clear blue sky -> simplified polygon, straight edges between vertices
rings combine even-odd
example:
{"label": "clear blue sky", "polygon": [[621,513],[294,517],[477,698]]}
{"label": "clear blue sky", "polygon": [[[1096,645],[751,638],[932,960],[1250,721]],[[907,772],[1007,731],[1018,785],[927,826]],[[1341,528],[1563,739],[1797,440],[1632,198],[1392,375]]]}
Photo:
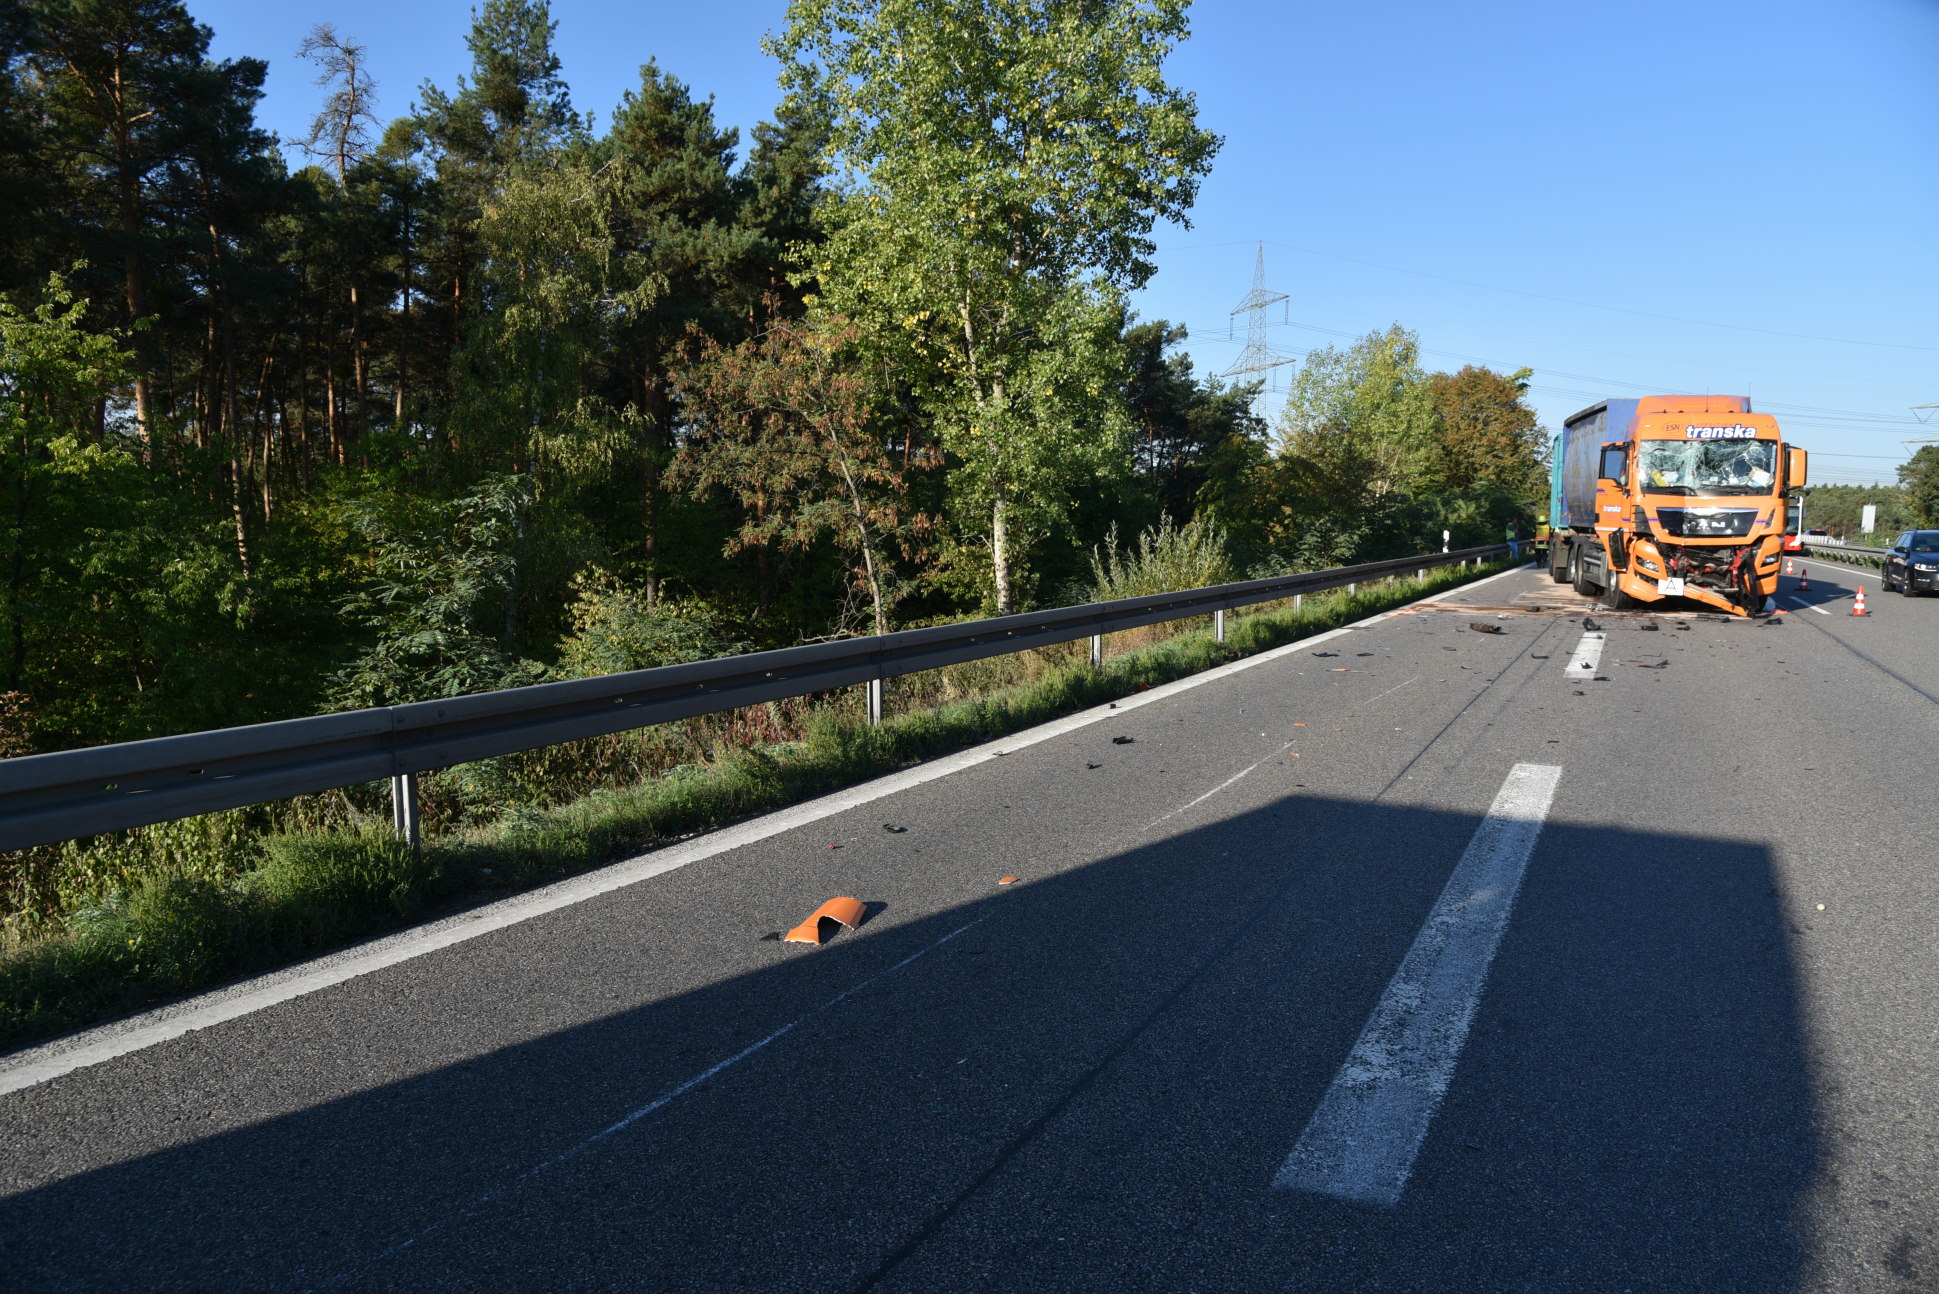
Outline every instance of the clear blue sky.
{"label": "clear blue sky", "polygon": [[[1203,1],[1170,75],[1199,96],[1203,122],[1227,139],[1188,229],[1162,232],[1159,275],[1136,302],[1142,314],[1187,323],[1200,371],[1223,371],[1244,340],[1226,341],[1228,311],[1249,290],[1255,245],[1265,240],[1269,285],[1292,299],[1274,312],[1273,346],[1290,356],[1397,321],[1418,332],[1430,367],[1534,368],[1533,398],[1547,425],[1601,397],[1672,391],[1748,392],[1813,453],[1816,481],[1890,482],[1911,438],[1939,435],[1908,407],[1939,400],[1939,244],[1932,235],[1939,190],[1939,4],[1926,0],[1633,0],[1623,5],[1398,0],[1382,5]],[[715,99],[722,120],[745,128],[770,113],[778,92],[758,38],[781,24],[784,0],[715,0],[703,4],[554,0],[559,50],[576,105],[606,117],[648,57]],[[442,0],[189,0],[190,11],[214,29],[217,56],[252,54],[271,60],[263,124],[285,136],[300,132],[321,95],[293,51],[311,25],[325,20],[369,46],[384,117],[405,111],[426,78],[448,88],[465,68],[470,5]]]}

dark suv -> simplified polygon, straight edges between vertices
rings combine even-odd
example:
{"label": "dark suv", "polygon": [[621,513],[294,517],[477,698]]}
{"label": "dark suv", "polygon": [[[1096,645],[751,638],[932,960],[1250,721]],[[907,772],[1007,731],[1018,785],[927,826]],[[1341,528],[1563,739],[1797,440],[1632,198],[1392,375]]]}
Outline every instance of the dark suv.
{"label": "dark suv", "polygon": [[1921,592],[1939,589],[1939,531],[1926,530],[1904,532],[1897,537],[1885,557],[1881,582],[1884,589],[1889,591],[1895,588],[1905,596],[1915,596]]}

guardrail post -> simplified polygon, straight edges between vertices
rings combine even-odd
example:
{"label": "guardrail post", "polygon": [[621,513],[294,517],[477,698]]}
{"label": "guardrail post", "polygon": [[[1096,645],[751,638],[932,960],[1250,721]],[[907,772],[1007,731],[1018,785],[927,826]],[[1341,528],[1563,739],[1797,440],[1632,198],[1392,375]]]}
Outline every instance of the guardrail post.
{"label": "guardrail post", "polygon": [[1296,612],[1301,609],[1303,605],[1303,593],[1296,593],[1294,599],[1294,608]]}
{"label": "guardrail post", "polygon": [[414,772],[392,775],[391,787],[394,832],[398,838],[414,848],[419,844],[420,836],[419,810],[417,792],[417,776]]}
{"label": "guardrail post", "polygon": [[1103,662],[1103,634],[1095,634],[1090,637],[1090,664],[1092,669],[1100,669]]}
{"label": "guardrail post", "polygon": [[882,724],[884,711],[884,680],[880,678],[867,680],[866,691],[867,723],[872,726]]}
{"label": "guardrail post", "polygon": [[1417,572],[1417,581],[1424,581],[1427,572],[1427,568],[1420,568]]}
{"label": "guardrail post", "polygon": [[1350,596],[1356,594],[1357,582],[1348,582],[1347,587]]}
{"label": "guardrail post", "polygon": [[1219,609],[1214,611],[1214,631],[1215,641],[1222,643],[1226,641],[1226,613],[1224,609]]}

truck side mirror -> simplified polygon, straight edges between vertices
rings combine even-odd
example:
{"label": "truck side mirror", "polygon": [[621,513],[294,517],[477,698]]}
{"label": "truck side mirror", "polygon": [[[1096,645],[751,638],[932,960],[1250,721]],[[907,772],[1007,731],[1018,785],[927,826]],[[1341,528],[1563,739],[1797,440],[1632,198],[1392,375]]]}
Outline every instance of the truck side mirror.
{"label": "truck side mirror", "polygon": [[1612,481],[1620,486],[1627,486],[1627,444],[1607,444],[1602,447],[1599,479]]}
{"label": "truck side mirror", "polygon": [[1785,449],[1785,488],[1795,488],[1807,485],[1807,474],[1808,456],[1807,451],[1798,447],[1792,446]]}

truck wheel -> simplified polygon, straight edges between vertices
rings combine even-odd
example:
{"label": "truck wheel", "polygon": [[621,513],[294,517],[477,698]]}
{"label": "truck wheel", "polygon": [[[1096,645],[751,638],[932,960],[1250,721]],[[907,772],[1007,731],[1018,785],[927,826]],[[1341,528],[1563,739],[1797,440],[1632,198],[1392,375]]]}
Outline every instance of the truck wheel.
{"label": "truck wheel", "polygon": [[1636,600],[1625,592],[1612,580],[1610,586],[1603,591],[1601,599],[1604,606],[1611,610],[1626,610],[1636,606]]}
{"label": "truck wheel", "polygon": [[1585,569],[1585,563],[1580,549],[1572,546],[1570,572],[1574,591],[1582,596],[1594,598],[1600,591],[1599,586],[1589,582]]}
{"label": "truck wheel", "polygon": [[[1564,555],[1565,548],[1556,537],[1552,536],[1550,541],[1549,572],[1551,579],[1558,584],[1568,582],[1569,578],[1566,559]],[[1567,551],[1573,552],[1573,545],[1569,545]]]}

